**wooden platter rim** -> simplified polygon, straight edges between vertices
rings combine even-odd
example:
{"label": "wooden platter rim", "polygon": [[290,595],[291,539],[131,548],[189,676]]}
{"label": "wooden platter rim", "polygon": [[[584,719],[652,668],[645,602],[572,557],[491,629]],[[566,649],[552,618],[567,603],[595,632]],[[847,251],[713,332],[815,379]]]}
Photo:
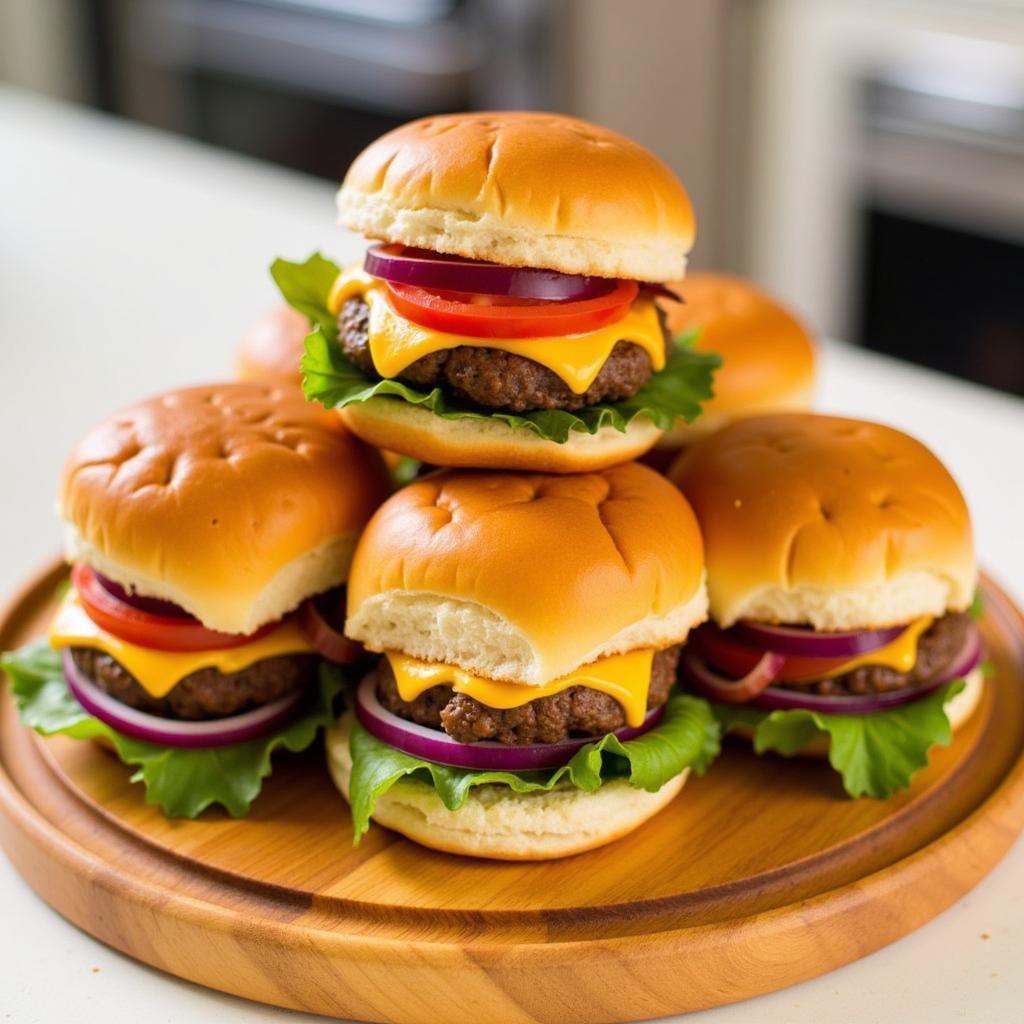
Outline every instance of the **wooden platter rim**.
{"label": "wooden platter rim", "polygon": [[[1024,750],[1020,752],[997,786],[960,821],[936,838],[880,870],[798,902],[804,914],[833,903],[841,903],[858,894],[869,897],[873,889],[890,887],[897,875],[920,870],[922,864],[943,860],[950,849],[976,849],[975,833],[990,832],[997,841],[992,855],[979,865],[974,880],[950,892],[946,907],[982,877],[1008,849],[1024,821]],[[51,849],[72,870],[96,883],[102,881],[129,902],[144,904],[135,879],[117,873],[33,807],[0,764],[0,807],[9,823],[34,836],[36,842]],[[657,927],[642,935],[632,933],[598,939],[566,939],[551,935],[510,944],[520,950],[556,946],[570,951],[574,946],[611,948],[648,939],[713,933],[724,928],[732,935],[755,920],[760,925],[790,913],[796,904],[785,903],[762,912],[697,925]],[[334,946],[375,948],[416,947],[462,950],[466,940],[395,938],[342,931],[305,922],[301,929]],[[164,909],[233,935],[249,916],[178,891],[165,889]],[[635,916],[667,904],[673,909],[685,909],[688,893],[620,904],[544,910],[545,920],[564,915],[579,919],[581,909],[602,916]],[[62,564],[51,561],[25,581],[0,610],[0,625],[5,629],[39,590],[60,576]],[[1018,649],[1024,649],[1024,617],[1001,588],[985,576],[985,588],[997,596],[992,611],[1007,620]],[[159,844],[120,827],[115,820],[103,814],[102,820],[133,842],[140,842],[160,858],[202,864],[187,856],[162,850]],[[288,890],[259,882],[245,882],[247,894],[271,901],[288,902]],[[533,911],[497,910],[482,914],[488,924],[514,926],[520,917]],[[368,905],[345,897],[316,898],[318,904],[351,913]],[[239,885],[243,876],[201,865],[203,873],[216,874]],[[266,919],[260,926],[287,935],[294,926]],[[739,879],[705,891],[722,895],[744,880]],[[436,918],[458,917],[459,911],[419,910]],[[474,945],[475,954],[484,955],[487,944]],[[504,942],[496,948],[499,956],[511,945]]]}
{"label": "wooden platter rim", "polygon": [[[969,815],[939,838],[896,862],[861,879],[802,901],[799,927],[807,927],[824,911],[830,916],[838,904],[855,913],[862,901],[885,896],[886,892],[903,884],[905,873],[936,875],[935,867],[951,859],[961,864],[975,860],[970,880],[945,892],[942,906],[923,915],[921,925],[969,891],[1006,852],[1017,837],[1024,812],[1024,760],[1019,758],[1007,781]],[[57,858],[95,885],[103,886],[145,911],[144,891],[118,874],[36,812],[0,768],[0,806],[9,824],[22,826],[27,836],[36,836],[40,845],[56,854]],[[539,957],[549,966],[572,963],[578,949],[585,946],[589,951],[648,945],[653,934],[629,934],[598,939],[577,940],[546,936],[524,941],[486,943],[473,947],[473,957],[483,964],[498,961],[512,949],[525,958]],[[372,958],[380,948],[430,949],[432,954],[451,954],[455,961],[464,955],[465,940],[424,940],[348,933],[304,923],[301,931],[348,955],[361,952]],[[792,925],[793,904],[710,924],[656,931],[658,942],[689,941],[696,935],[710,938],[727,934],[729,943],[757,925],[761,942],[765,926],[783,932]],[[250,915],[165,888],[162,908],[184,921],[234,937]],[[265,939],[274,934],[284,941],[295,928],[291,924],[267,920],[259,923]],[[973,855],[986,846],[977,839],[986,832],[996,840],[990,855],[978,860]],[[878,934],[867,950],[881,947],[905,933],[902,929],[895,935]]]}

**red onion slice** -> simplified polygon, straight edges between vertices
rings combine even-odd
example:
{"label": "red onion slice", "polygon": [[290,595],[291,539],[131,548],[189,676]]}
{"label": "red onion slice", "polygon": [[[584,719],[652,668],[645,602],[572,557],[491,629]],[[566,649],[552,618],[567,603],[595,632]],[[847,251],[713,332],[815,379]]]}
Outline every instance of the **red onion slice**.
{"label": "red onion slice", "polygon": [[821,695],[774,687],[766,688],[752,703],[766,710],[808,710],[831,714],[862,714],[887,710],[909,703],[926,695],[951,680],[964,677],[980,664],[983,652],[981,637],[977,627],[972,624],[962,646],[947,666],[930,679],[918,685],[890,692],[860,695]]}
{"label": "red onion slice", "polygon": [[969,625],[963,644],[955,656],[946,667],[937,673],[935,679],[939,684],[947,682],[952,679],[964,677],[981,663],[984,653],[984,647],[981,635],[976,623],[972,621]]}
{"label": "red onion slice", "polygon": [[303,696],[303,691],[288,695],[254,710],[226,718],[194,722],[168,719],[131,708],[112,697],[78,671],[69,650],[65,649],[62,654],[63,669],[70,691],[85,710],[118,732],[145,741],[166,746],[191,749],[217,747],[244,742],[265,735],[287,720]]}
{"label": "red onion slice", "polygon": [[[415,757],[453,767],[482,770],[528,771],[561,767],[582,747],[595,741],[597,737],[567,739],[559,743],[524,746],[513,746],[494,741],[462,743],[453,739],[442,731],[408,721],[386,710],[377,699],[373,676],[368,674],[357,687],[355,698],[355,710],[360,723],[378,740]],[[658,723],[664,711],[663,705],[649,711],[641,725],[618,730],[613,734],[623,742],[640,736]]]}
{"label": "red onion slice", "polygon": [[196,620],[189,612],[172,602],[158,598],[142,596],[131,592],[114,581],[102,575],[94,569],[93,572],[97,580],[105,591],[126,605],[149,614],[170,618],[178,618]]}
{"label": "red onion slice", "polygon": [[352,664],[364,653],[362,645],[348,638],[332,622],[344,623],[345,614],[344,588],[336,588],[330,592],[307,600],[299,610],[299,622],[304,635],[322,657],[337,664]]}
{"label": "red onion slice", "polygon": [[368,249],[364,262],[364,270],[372,276],[395,283],[417,286],[437,291],[455,291],[543,300],[572,301],[594,298],[607,294],[615,286],[616,280],[590,276],[564,274],[553,270],[511,267],[395,245],[380,243]]}
{"label": "red onion slice", "polygon": [[682,658],[683,672],[700,691],[716,700],[726,703],[747,703],[767,688],[775,679],[785,661],[785,656],[771,652],[765,652],[751,671],[739,679],[731,679],[714,672],[694,650],[685,649]]}
{"label": "red onion slice", "polygon": [[868,653],[892,642],[906,629],[905,625],[873,630],[835,632],[820,632],[807,627],[772,625],[743,621],[732,628],[737,636],[756,644],[761,648],[787,655],[812,658],[830,658],[852,656]]}

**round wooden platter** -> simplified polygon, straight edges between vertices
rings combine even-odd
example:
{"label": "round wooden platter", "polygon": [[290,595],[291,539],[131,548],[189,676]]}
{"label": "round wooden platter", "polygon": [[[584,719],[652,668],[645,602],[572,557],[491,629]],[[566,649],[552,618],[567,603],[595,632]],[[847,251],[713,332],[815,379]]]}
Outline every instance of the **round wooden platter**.
{"label": "round wooden platter", "polygon": [[[601,850],[548,863],[496,863],[430,852],[375,826],[358,849],[352,849],[347,806],[328,781],[319,753],[280,758],[250,818],[239,822],[210,811],[199,821],[169,821],[145,804],[123,765],[93,745],[57,737],[43,741],[20,726],[8,693],[0,701],[0,842],[21,874],[59,913],[103,942],[158,968],[207,986],[279,1006],[373,1021],[527,1024],[635,1020],[722,1004],[796,983],[863,956],[922,925],[975,885],[1003,855],[1024,823],[1024,618],[988,580],[983,630],[995,671],[980,711],[947,749],[937,750],[910,790],[887,801],[847,800],[826,764],[753,755],[733,742],[706,778],[689,781],[677,801],[637,832]],[[0,648],[14,647],[43,631],[63,569],[55,565],[32,580],[12,602],[0,624]]]}

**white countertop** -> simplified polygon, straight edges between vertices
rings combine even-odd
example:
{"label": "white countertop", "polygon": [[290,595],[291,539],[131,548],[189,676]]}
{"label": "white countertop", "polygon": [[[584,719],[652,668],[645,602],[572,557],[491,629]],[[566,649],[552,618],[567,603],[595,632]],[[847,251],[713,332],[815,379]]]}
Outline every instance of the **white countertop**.
{"label": "white countertop", "polygon": [[[0,548],[0,592],[5,592],[60,545],[53,511],[56,477],[66,450],[81,431],[119,404],[168,387],[227,376],[233,343],[248,321],[276,300],[266,269],[274,255],[301,257],[318,247],[340,259],[356,256],[362,242],[333,228],[332,188],[328,184],[0,89],[0,438],[0,475],[5,493]],[[687,1024],[866,1022],[1000,1022],[1020,1019],[1024,982],[1024,844],[1019,843],[987,880],[945,914],[913,935],[853,965],[779,993],[690,1016]],[[919,436],[942,456],[959,480],[972,507],[982,564],[1021,602],[1024,596],[1024,402],[836,344],[824,350],[821,408],[890,422]],[[78,932],[36,898],[0,855],[0,1020],[22,1023],[96,1019],[108,1024],[318,1020],[207,991],[138,964]]]}

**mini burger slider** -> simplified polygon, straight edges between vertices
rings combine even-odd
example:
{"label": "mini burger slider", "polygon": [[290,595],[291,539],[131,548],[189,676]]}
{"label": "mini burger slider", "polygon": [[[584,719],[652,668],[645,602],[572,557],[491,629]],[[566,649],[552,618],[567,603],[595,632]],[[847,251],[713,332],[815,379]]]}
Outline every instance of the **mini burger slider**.
{"label": "mini burger slider", "polygon": [[[331,718],[331,698],[341,686],[334,673],[318,679],[318,652],[335,661],[351,660],[358,648],[339,633],[344,585],[358,533],[390,489],[379,457],[347,432],[338,419],[306,403],[298,388],[227,384],[169,392],[120,411],[90,431],[74,448],[63,471],[59,508],[65,522],[72,583],[50,628],[50,651],[5,659],[25,721],[44,731],[104,739],[129,763],[140,765],[149,800],[173,816],[192,816],[211,803],[221,803],[236,815],[245,812],[269,769],[269,752],[278,745],[301,750]],[[47,707],[61,711],[54,721],[46,717]]]}
{"label": "mini burger slider", "polygon": [[660,159],[628,139],[586,122],[552,113],[498,112],[433,117],[406,124],[375,141],[353,163],[337,196],[340,223],[376,241],[363,262],[343,271],[318,256],[301,265],[278,262],[271,269],[286,298],[322,329],[309,340],[303,366],[307,397],[338,409],[354,433],[381,447],[436,465],[570,472],[598,469],[640,455],[678,418],[692,420],[709,392],[715,357],[672,346],[655,299],[666,282],[682,276],[694,233],[693,212],[685,189]]}
{"label": "mini burger slider", "polygon": [[751,281],[721,273],[702,272],[688,275],[685,281],[673,286],[685,296],[685,304],[660,299],[671,333],[699,351],[719,354],[723,362],[714,379],[714,397],[705,403],[701,416],[693,424],[681,420],[662,436],[647,460],[661,468],[668,467],[678,450],[740,417],[779,411],[803,411],[810,408],[814,391],[816,364],[816,344],[805,326],[790,312]]}
{"label": "mini burger slider", "polygon": [[918,441],[889,427],[851,419],[795,413],[756,417],[737,422],[693,446],[669,472],[694,507],[705,539],[711,619],[691,639],[682,660],[683,675],[690,687],[716,700],[715,710],[724,726],[753,735],[756,751],[826,753],[851,796],[885,797],[909,784],[935,744],[944,745],[978,705],[983,686],[980,633],[969,611],[977,580],[970,521],[962,494],[940,461]]}
{"label": "mini burger slider", "polygon": [[457,853],[504,859],[550,859],[597,847],[633,830],[677,795],[691,766],[701,772],[717,751],[718,731],[706,701],[672,692],[680,644],[706,613],[702,543],[691,509],[672,485],[647,467],[629,464],[578,477],[442,471],[412,483],[388,500],[371,521],[357,549],[350,578],[347,633],[383,657],[357,688],[353,707],[328,734],[331,773],[351,804],[356,842],[373,819],[424,845]]}

